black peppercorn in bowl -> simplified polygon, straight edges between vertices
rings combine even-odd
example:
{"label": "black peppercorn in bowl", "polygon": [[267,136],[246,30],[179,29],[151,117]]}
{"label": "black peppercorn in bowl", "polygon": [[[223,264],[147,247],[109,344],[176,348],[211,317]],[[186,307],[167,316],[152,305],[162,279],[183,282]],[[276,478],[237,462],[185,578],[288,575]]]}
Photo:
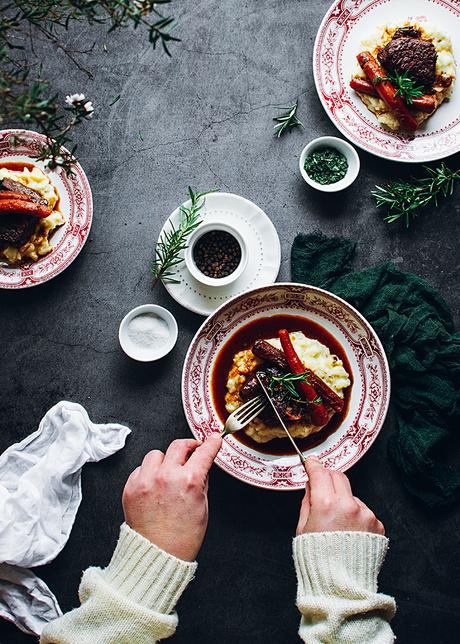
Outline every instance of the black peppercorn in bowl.
{"label": "black peppercorn in bowl", "polygon": [[230,225],[222,223],[209,223],[200,225],[190,236],[188,246],[185,252],[185,260],[188,270],[197,281],[208,286],[224,286],[234,282],[238,279],[246,267],[247,261],[247,249],[242,235]]}

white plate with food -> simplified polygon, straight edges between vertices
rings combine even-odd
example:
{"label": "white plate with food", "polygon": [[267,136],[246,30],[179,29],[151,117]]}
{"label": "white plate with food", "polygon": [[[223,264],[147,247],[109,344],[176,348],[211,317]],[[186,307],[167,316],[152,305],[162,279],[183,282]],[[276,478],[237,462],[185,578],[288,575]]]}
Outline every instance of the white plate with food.
{"label": "white plate with food", "polygon": [[[203,440],[212,432],[221,432],[227,416],[245,401],[258,393],[253,372],[261,369],[266,372],[273,396],[279,400],[279,410],[303,454],[317,454],[327,468],[345,471],[358,461],[374,442],[385,420],[390,396],[390,374],[384,350],[374,330],[355,309],[332,293],[311,286],[288,283],[277,283],[242,294],[222,305],[199,329],[188,350],[182,375],[182,395],[185,414],[194,437]],[[272,415],[266,410],[242,431],[226,437],[216,462],[226,472],[247,483],[264,488],[278,490],[299,490],[305,486],[305,472],[289,441]],[[281,329],[286,329],[293,347],[306,369],[300,379],[314,388],[315,397],[304,395],[299,378],[293,377],[279,338]]]}
{"label": "white plate with food", "polygon": [[427,162],[446,157],[460,151],[460,92],[456,85],[457,69],[455,57],[459,55],[452,44],[460,28],[460,3],[455,0],[336,0],[325,15],[316,38],[313,56],[314,79],[317,91],[324,108],[334,124],[352,143],[377,156],[401,162]]}
{"label": "white plate with food", "polygon": [[[278,275],[281,259],[280,241],[276,229],[267,215],[259,206],[247,199],[233,193],[214,192],[206,195],[204,205],[200,212],[201,223],[196,232],[200,231],[200,226],[210,226],[222,227],[237,231],[238,237],[244,240],[245,250],[245,268],[236,279],[224,285],[212,285],[210,279],[206,285],[194,277],[188,268],[185,261],[178,265],[174,277],[179,283],[165,283],[165,287],[171,296],[184,307],[198,314],[207,316],[211,314],[223,303],[234,296],[256,287],[273,283]],[[178,207],[169,217],[160,233],[160,237],[173,223],[176,227],[179,222],[180,212]],[[180,257],[185,257],[183,251]],[[183,204],[187,207],[190,202]]]}
{"label": "white plate with food", "polygon": [[0,134],[0,206],[2,217],[0,223],[0,288],[17,289],[35,286],[48,281],[66,269],[80,252],[88,236],[92,219],[92,194],[87,177],[79,164],[74,165],[73,174],[68,176],[62,169],[52,171],[36,158],[45,139],[40,133],[24,130],[2,130]]}

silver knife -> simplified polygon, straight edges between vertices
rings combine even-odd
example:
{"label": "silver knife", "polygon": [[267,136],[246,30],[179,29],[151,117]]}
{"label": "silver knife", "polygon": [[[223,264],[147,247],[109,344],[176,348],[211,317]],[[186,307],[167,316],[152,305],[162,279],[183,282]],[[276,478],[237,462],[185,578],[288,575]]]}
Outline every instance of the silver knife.
{"label": "silver knife", "polygon": [[307,475],[308,475],[306,468],[305,458],[295,442],[286,425],[280,415],[271,397],[260,376],[261,372],[257,372],[256,375],[258,381],[275,414],[281,426],[284,430],[287,436],[291,442],[294,448],[298,455]]}

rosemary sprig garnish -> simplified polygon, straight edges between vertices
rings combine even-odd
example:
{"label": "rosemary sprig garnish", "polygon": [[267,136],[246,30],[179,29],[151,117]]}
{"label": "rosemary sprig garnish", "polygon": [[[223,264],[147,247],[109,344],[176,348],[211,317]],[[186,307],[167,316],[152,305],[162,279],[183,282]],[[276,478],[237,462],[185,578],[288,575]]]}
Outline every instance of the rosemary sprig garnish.
{"label": "rosemary sprig garnish", "polygon": [[278,138],[286,131],[294,127],[304,127],[303,123],[297,118],[296,114],[298,106],[298,101],[296,101],[295,104],[289,107],[278,107],[277,109],[281,110],[285,110],[285,112],[279,115],[274,117],[273,120],[278,124],[274,126],[274,133]]}
{"label": "rosemary sprig garnish", "polygon": [[418,214],[417,210],[432,204],[437,205],[440,197],[447,197],[453,195],[455,180],[460,179],[460,170],[453,171],[442,162],[437,168],[431,168],[424,165],[427,175],[421,178],[413,178],[409,180],[397,180],[385,186],[379,186],[371,193],[375,199],[377,207],[387,207],[387,212],[383,220],[391,223],[403,218],[408,228],[411,218]]}
{"label": "rosemary sprig garnish", "polygon": [[417,85],[415,80],[411,77],[409,75],[407,71],[400,74],[395,70],[394,74],[382,77],[376,77],[373,82],[375,84],[384,81],[390,81],[396,89],[396,96],[400,96],[408,105],[412,105],[414,99],[422,97],[425,94],[423,86]]}
{"label": "rosemary sprig garnish", "polygon": [[269,389],[271,394],[274,395],[274,390],[277,385],[282,385],[286,390],[290,397],[300,401],[301,397],[297,391],[295,387],[295,383],[301,381],[308,382],[308,378],[307,376],[308,372],[298,374],[290,373],[281,376],[269,375]]}
{"label": "rosemary sprig garnish", "polygon": [[154,277],[152,288],[161,280],[165,283],[180,283],[174,276],[177,266],[184,260],[180,253],[187,248],[187,241],[189,236],[201,223],[200,216],[200,212],[204,205],[206,195],[217,190],[213,189],[205,192],[195,192],[189,185],[188,190],[191,203],[187,208],[183,203],[180,207],[180,217],[178,227],[171,223],[170,228],[161,235],[156,247],[155,256],[150,269]]}
{"label": "rosemary sprig garnish", "polygon": [[396,96],[400,96],[408,105],[412,105],[414,98],[420,98],[425,94],[423,86],[417,85],[415,80],[409,76],[407,72],[400,74],[396,71],[389,77],[396,89]]}

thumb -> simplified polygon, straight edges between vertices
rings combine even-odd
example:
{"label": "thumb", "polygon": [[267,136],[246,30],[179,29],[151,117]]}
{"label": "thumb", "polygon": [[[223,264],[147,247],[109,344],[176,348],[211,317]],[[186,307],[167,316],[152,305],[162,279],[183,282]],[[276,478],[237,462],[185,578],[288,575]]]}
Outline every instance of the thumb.
{"label": "thumb", "polygon": [[309,481],[307,481],[305,490],[305,494],[302,501],[296,533],[297,536],[304,533],[304,529],[309,517],[311,506],[311,502],[310,485]]}

